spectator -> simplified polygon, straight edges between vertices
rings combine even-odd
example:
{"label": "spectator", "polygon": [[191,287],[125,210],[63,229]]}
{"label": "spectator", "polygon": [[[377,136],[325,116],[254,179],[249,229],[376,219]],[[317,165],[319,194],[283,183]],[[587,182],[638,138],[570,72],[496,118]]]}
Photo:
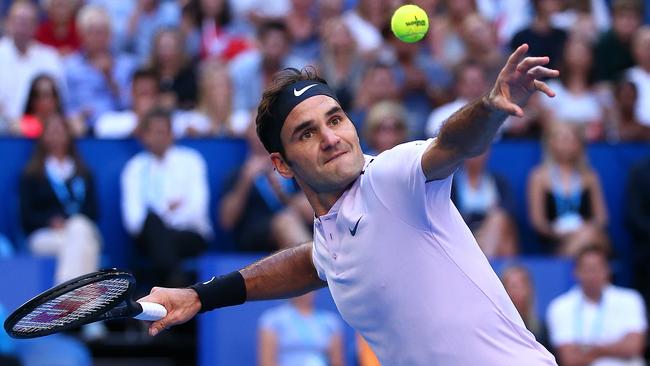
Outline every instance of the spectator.
{"label": "spectator", "polygon": [[626,74],[626,78],[635,84],[638,92],[638,97],[635,107],[636,117],[644,126],[650,126],[650,26],[645,25],[639,28],[633,40],[633,51],[636,63],[637,65],[627,70]]}
{"label": "spectator", "polygon": [[197,256],[207,248],[207,241],[212,232],[208,214],[209,195],[205,162],[199,153],[189,148],[174,145],[170,113],[159,109],[153,109],[141,121],[140,136],[146,150],[137,154],[127,162],[121,177],[122,201],[122,215],[126,229],[136,240],[141,250],[151,261],[155,278],[169,286],[187,285],[185,275],[181,267],[181,258]]}
{"label": "spectator", "polygon": [[144,64],[151,53],[151,49],[154,37],[161,29],[175,27],[179,25],[181,15],[179,6],[176,1],[150,0],[136,0],[136,4],[128,18],[127,31],[127,48],[136,55],[139,64]]}
{"label": "spectator", "polygon": [[485,73],[479,64],[472,63],[464,63],[459,65],[456,69],[454,77],[454,88],[456,99],[433,110],[430,115],[427,122],[426,133],[428,137],[433,137],[437,135],[444,122],[455,112],[471,101],[480,97],[488,91],[489,84],[487,82]]}
{"label": "spectator", "polygon": [[547,338],[543,324],[540,320],[535,307],[535,292],[530,273],[523,265],[513,265],[503,270],[501,277],[504,287],[509,296],[523,320],[526,327],[543,346],[547,344]]}
{"label": "spectator", "polygon": [[282,21],[265,22],[259,27],[257,36],[260,46],[259,50],[248,52],[233,60],[230,64],[230,73],[233,89],[233,107],[236,114],[245,120],[248,125],[252,119],[252,115],[261,99],[263,90],[271,79],[272,75],[284,68],[290,67],[301,68],[305,62],[289,55],[291,40],[286,26]]}
{"label": "spectator", "polygon": [[77,17],[77,28],[81,38],[82,46],[80,51],[69,56],[65,62],[66,75],[70,92],[68,100],[68,111],[85,121],[87,127],[93,128],[96,121],[104,112],[120,110],[129,105],[128,88],[135,66],[134,60],[124,54],[111,52],[111,20],[107,12],[102,7],[91,5],[86,5],[80,11]]}
{"label": "spectator", "polygon": [[238,170],[231,173],[224,183],[224,195],[221,200],[219,208],[219,221],[222,228],[233,232],[237,249],[243,251],[260,251],[267,252],[289,247],[308,241],[311,235],[307,228],[313,224],[313,213],[304,195],[299,191],[294,181],[283,178],[275,171],[266,151],[256,135],[254,125],[248,128],[246,136],[249,147],[249,154],[246,161]]}
{"label": "spectator", "polygon": [[650,304],[650,268],[647,263],[650,263],[650,189],[650,158],[646,158],[634,166],[630,172],[626,193],[627,224],[633,239],[633,251],[635,279],[637,289],[641,292],[645,299],[646,304]]}
{"label": "spectator", "polygon": [[100,115],[95,125],[94,133],[97,138],[126,138],[136,134],[139,122],[149,112],[156,106],[159,100],[160,91],[158,74],[154,71],[149,69],[140,69],[135,71],[131,83],[131,91],[132,109],[124,111],[108,111]]}
{"label": "spectator", "polygon": [[584,247],[576,257],[575,273],[578,283],[576,287],[552,301],[548,310],[547,320],[551,344],[555,348],[560,365],[644,365],[642,358],[647,327],[644,305],[641,297],[636,291],[612,285],[609,281],[610,271],[606,253],[600,247]]}
{"label": "spectator", "polygon": [[316,62],[319,58],[320,40],[318,36],[318,22],[316,18],[316,9],[314,0],[291,0],[292,5],[291,9],[285,18],[286,23],[292,42],[292,53],[312,62]]}
{"label": "spectator", "polygon": [[351,120],[359,130],[364,130],[363,123],[370,108],[377,103],[384,101],[398,101],[400,91],[392,69],[392,65],[381,63],[376,63],[366,68],[362,79],[357,91],[353,105],[353,109],[349,114]]}
{"label": "spectator", "polygon": [[291,299],[283,305],[266,311],[262,315],[259,322],[259,340],[258,365],[263,366],[344,366],[342,326],[338,318],[334,313],[314,308],[314,293],[310,293]]}
{"label": "spectator", "polygon": [[342,16],[343,21],[345,22],[355,41],[360,52],[366,60],[373,59],[379,50],[383,43],[382,32],[383,28],[387,26],[390,15],[388,5],[386,0],[359,0],[354,8],[347,10]]}
{"label": "spectator", "polygon": [[553,69],[557,69],[559,61],[563,59],[562,54],[567,37],[567,33],[560,29],[554,28],[551,22],[551,16],[556,12],[560,10],[561,5],[561,1],[555,0],[532,0],[535,16],[531,25],[515,34],[510,43],[510,47],[513,51],[522,44],[527,43],[529,47],[528,55],[533,56],[549,56],[550,62],[545,66]]}
{"label": "spectator", "polygon": [[195,110],[177,113],[174,119],[174,132],[176,136],[201,136],[214,135],[224,137],[243,136],[250,122],[247,116],[238,119],[232,112],[232,87],[228,67],[218,60],[207,60],[202,63],[200,70],[200,78],[199,103]]}
{"label": "spectator", "polygon": [[566,43],[560,67],[560,74],[559,79],[548,81],[548,85],[556,92],[556,98],[542,98],[541,102],[548,119],[576,124],[582,126],[588,141],[603,139],[605,133],[604,124],[605,111],[593,86],[592,53],[590,45],[585,41],[571,37]]}
{"label": "spectator", "polygon": [[544,161],[532,170],[528,184],[528,200],[529,216],[533,227],[550,249],[560,255],[574,256],[586,245],[597,245],[606,250],[609,246],[605,230],[607,222],[607,212],[599,178],[589,164],[584,149],[584,143],[576,127],[568,124],[554,123],[548,126],[544,139]]}
{"label": "spectator", "polygon": [[11,5],[6,22],[7,35],[0,40],[0,81],[0,116],[10,121],[14,121],[20,118],[25,106],[31,82],[34,77],[40,74],[48,74],[56,80],[61,91],[64,86],[64,69],[55,49],[41,44],[34,39],[37,26],[38,9],[30,1],[18,0]]}
{"label": "spectator", "polygon": [[75,16],[80,4],[80,0],[45,0],[41,2],[47,16],[41,23],[37,29],[36,38],[39,42],[57,49],[62,56],[69,54],[78,50],[80,46],[80,40],[77,31],[75,21]]}
{"label": "spectator", "polygon": [[355,41],[347,25],[341,17],[335,17],[327,20],[324,20],[320,28],[321,45],[319,69],[337,95],[343,109],[350,107],[363,73],[364,64]]}
{"label": "spectator", "polygon": [[194,108],[197,102],[197,83],[195,67],[184,49],[184,37],[179,29],[164,29],[157,33],[153,41],[153,46],[149,62],[149,67],[155,70],[159,73],[161,88],[165,92],[162,99],[172,99],[167,102],[163,101],[162,103],[166,108],[171,109],[177,107],[183,110],[188,110]]}
{"label": "spectator", "polygon": [[365,153],[371,155],[376,155],[397,145],[407,141],[407,116],[405,108],[399,103],[391,101],[382,101],[372,106],[365,121],[363,135],[365,148]]}
{"label": "spectator", "polygon": [[445,0],[441,2],[444,4],[446,11],[432,21],[431,26],[430,35],[428,39],[432,57],[451,69],[465,59],[466,55],[466,46],[462,38],[462,30],[464,19],[477,12],[476,2],[473,0]]}
{"label": "spectator", "polygon": [[198,45],[198,49],[192,51],[192,56],[198,56],[202,59],[216,57],[227,63],[243,52],[252,47],[244,36],[248,28],[234,18],[231,10],[232,4],[227,0],[189,0],[185,6],[184,11],[187,21],[187,32],[186,36],[190,43]]}
{"label": "spectator", "polygon": [[617,110],[615,111],[616,125],[615,139],[622,142],[633,141],[650,141],[650,126],[644,125],[639,122],[635,113],[635,108],[638,98],[638,92],[635,84],[626,80],[621,80],[615,85],[614,94],[616,103],[615,103]]}
{"label": "spectator", "polygon": [[506,56],[502,51],[499,45],[496,28],[486,19],[477,14],[473,14],[466,17],[462,22],[461,35],[464,41],[466,50],[466,56],[463,61],[478,63],[485,70],[488,83],[493,83],[497,77],[502,65],[505,64]]}
{"label": "spectator", "polygon": [[594,55],[595,78],[599,81],[607,81],[611,82],[621,77],[624,70],[634,66],[634,61],[632,53],[632,41],[635,33],[642,23],[643,3],[639,0],[615,0],[613,3],[613,20],[611,29],[601,34],[595,46]]}
{"label": "spectator", "polygon": [[396,37],[390,36],[390,44],[395,54],[396,62],[393,68],[395,79],[400,91],[401,99],[408,112],[408,128],[409,136],[413,138],[420,138],[425,135],[425,129],[428,117],[431,111],[431,101],[437,102],[449,87],[452,80],[451,74],[439,63],[433,59],[427,54],[422,52],[419,44],[400,41]]}
{"label": "spectator", "polygon": [[28,97],[23,116],[14,124],[13,129],[16,134],[22,136],[30,138],[37,138],[42,134],[44,121],[56,115],[64,115],[60,97],[55,81],[50,75],[42,74],[33,79],[29,91]]}
{"label": "spectator", "polygon": [[516,225],[514,221],[514,197],[505,179],[498,175],[487,171],[486,166],[488,152],[473,158],[465,160],[463,168],[456,173],[452,186],[451,198],[476,238],[483,252],[488,258],[501,257],[512,257],[518,253],[518,237]]}
{"label": "spectator", "polygon": [[61,283],[78,276],[97,270],[100,252],[101,238],[95,222],[98,212],[93,178],[76,149],[69,127],[61,115],[54,115],[44,121],[43,133],[36,144],[31,159],[28,163],[21,178],[19,191],[22,226],[27,236],[27,242],[32,252],[37,255],[53,255],[57,257],[55,276],[55,283]]}

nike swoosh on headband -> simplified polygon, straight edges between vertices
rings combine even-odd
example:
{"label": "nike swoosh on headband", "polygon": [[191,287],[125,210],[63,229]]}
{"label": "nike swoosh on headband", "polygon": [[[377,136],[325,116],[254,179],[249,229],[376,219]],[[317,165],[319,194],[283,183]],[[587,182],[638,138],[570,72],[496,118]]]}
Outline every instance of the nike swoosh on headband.
{"label": "nike swoosh on headband", "polygon": [[296,90],[295,87],[293,91],[294,95],[294,96],[298,97],[305,93],[307,90],[317,85],[318,84],[312,84],[307,86],[306,86],[299,90]]}

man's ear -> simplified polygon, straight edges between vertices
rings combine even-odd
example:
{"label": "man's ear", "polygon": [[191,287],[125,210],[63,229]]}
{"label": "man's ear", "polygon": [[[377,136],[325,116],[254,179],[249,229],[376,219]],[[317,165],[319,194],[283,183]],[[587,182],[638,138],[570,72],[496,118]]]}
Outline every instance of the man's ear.
{"label": "man's ear", "polygon": [[276,152],[270,154],[270,157],[275,168],[283,177],[289,179],[293,178],[293,172],[280,153]]}

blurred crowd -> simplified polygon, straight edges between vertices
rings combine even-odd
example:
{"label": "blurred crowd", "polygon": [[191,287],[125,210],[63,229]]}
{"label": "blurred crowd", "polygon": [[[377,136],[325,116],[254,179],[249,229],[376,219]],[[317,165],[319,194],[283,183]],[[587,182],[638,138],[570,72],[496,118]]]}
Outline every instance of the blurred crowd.
{"label": "blurred crowd", "polygon": [[[513,268],[504,273],[504,282],[530,330],[556,348],[563,365],[588,365],[601,358],[637,359],[642,354],[646,326],[642,299],[608,284],[608,259],[613,246],[607,232],[608,213],[599,179],[584,152],[589,143],[650,142],[650,31],[645,0],[413,0],[430,15],[430,29],[424,41],[411,44],[398,41],[390,32],[390,17],[400,0],[14,0],[0,4],[0,135],[36,139],[33,154],[20,180],[20,214],[29,249],[35,254],[57,256],[57,284],[99,267],[102,240],[95,221],[98,210],[92,174],[75,148],[75,138],[140,139],[145,149],[125,165],[121,181],[123,224],[143,254],[145,263],[162,285],[178,286],[188,284],[181,259],[204,253],[212,234],[205,162],[197,151],[174,144],[178,138],[233,137],[248,141],[248,159],[226,179],[217,224],[231,233],[241,251],[270,251],[309,241],[313,212],[296,185],[276,174],[253,129],[256,108],[274,73],[287,67],[312,67],[329,82],[358,130],[366,154],[377,154],[409,140],[435,137],[444,121],[464,104],[488,92],[511,50],[528,42],[531,56],[550,56],[550,66],[561,70],[560,78],[548,82],[557,97],[532,96],[522,118],[509,117],[499,134],[499,139],[535,139],[543,145],[543,161],[530,172],[527,193],[529,220],[548,254],[579,258],[576,274],[582,287],[596,288],[585,301],[576,293],[550,307],[548,336],[530,308],[530,279],[525,268]],[[488,153],[467,161],[455,176],[452,198],[488,257],[513,257],[521,252],[512,191],[505,179],[487,169]],[[649,161],[633,170],[628,191],[630,231],[639,248],[635,255],[639,290],[650,299],[650,192]],[[262,319],[262,353],[275,352],[275,332],[292,334],[282,324],[286,317],[300,318],[300,308],[310,314],[311,299],[302,299]],[[603,296],[638,316],[621,327],[591,306]],[[329,336],[339,337],[338,326],[327,317],[313,321]],[[319,338],[314,345],[328,350],[338,365],[341,350]],[[584,306],[587,320],[566,319],[580,313],[566,310]],[[11,247],[0,240],[0,256]]]}

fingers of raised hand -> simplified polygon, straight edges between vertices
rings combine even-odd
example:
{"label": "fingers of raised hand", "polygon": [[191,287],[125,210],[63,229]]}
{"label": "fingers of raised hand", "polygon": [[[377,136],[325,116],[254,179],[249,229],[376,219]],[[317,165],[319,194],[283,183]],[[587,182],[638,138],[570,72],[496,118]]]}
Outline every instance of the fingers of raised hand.
{"label": "fingers of raised hand", "polygon": [[543,82],[538,80],[534,80],[534,85],[536,89],[544,93],[548,96],[550,97],[554,97],[555,93],[547,84]]}
{"label": "fingers of raised hand", "polygon": [[548,64],[550,60],[549,57],[543,56],[545,57],[527,57],[522,60],[517,66],[516,70],[522,73],[526,73],[530,70],[536,67]]}
{"label": "fingers of raised hand", "polygon": [[524,58],[529,49],[527,44],[522,44],[512,53],[508,59],[505,69],[509,71],[514,71],[517,67],[517,66]]}
{"label": "fingers of raised hand", "polygon": [[559,71],[541,66],[535,66],[528,71],[527,74],[534,79],[541,79],[558,77],[559,75]]}

